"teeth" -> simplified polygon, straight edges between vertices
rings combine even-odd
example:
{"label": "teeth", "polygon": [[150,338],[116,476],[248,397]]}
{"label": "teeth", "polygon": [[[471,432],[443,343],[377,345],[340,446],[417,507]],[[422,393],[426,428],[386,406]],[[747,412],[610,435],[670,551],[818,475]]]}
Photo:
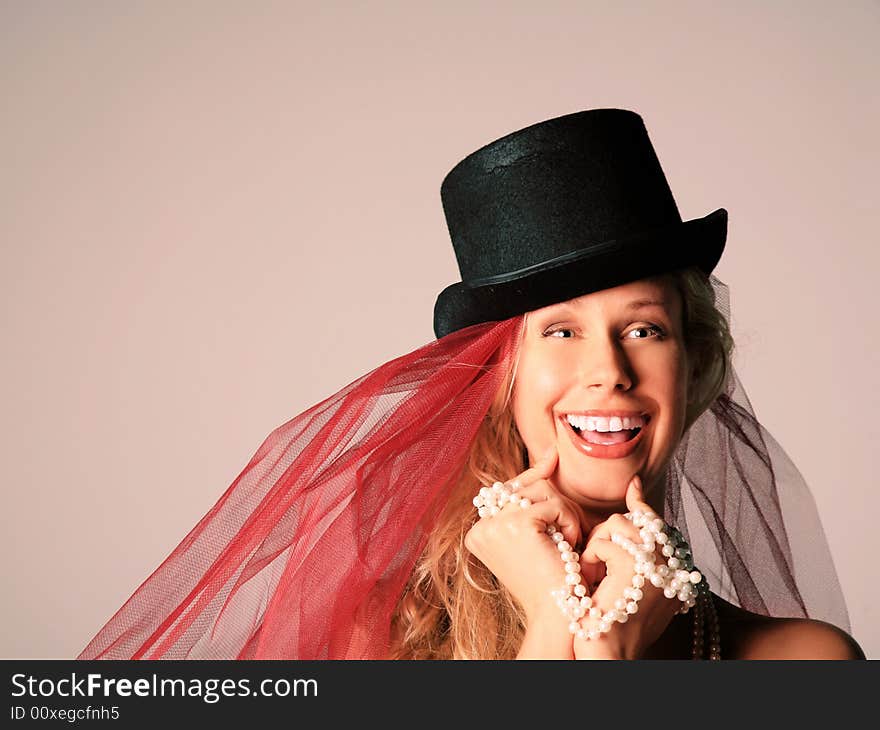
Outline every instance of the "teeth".
{"label": "teeth", "polygon": [[570,424],[579,430],[583,430],[605,432],[613,432],[623,430],[630,430],[636,428],[643,428],[645,424],[645,418],[641,416],[629,417],[612,417],[608,418],[576,415],[568,415],[567,419]]}

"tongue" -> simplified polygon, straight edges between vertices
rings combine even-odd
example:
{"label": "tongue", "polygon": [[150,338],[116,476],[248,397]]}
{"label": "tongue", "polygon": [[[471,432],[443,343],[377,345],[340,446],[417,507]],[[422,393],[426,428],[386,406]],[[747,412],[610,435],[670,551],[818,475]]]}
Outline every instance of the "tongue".
{"label": "tongue", "polygon": [[634,432],[631,430],[623,430],[615,432],[604,432],[583,430],[580,435],[583,439],[591,443],[601,445],[609,445],[622,443],[631,439]]}

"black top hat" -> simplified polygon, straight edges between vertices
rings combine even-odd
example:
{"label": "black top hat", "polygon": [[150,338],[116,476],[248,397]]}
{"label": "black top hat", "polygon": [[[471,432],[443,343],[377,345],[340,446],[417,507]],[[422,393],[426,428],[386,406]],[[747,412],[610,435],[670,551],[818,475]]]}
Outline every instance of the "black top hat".
{"label": "black top hat", "polygon": [[722,207],[702,218],[683,222],[640,115],[623,109],[593,109],[557,117],[508,134],[468,155],[447,174],[441,186],[442,202],[462,281],[446,287],[438,296],[434,310],[434,328],[437,338],[476,323],[501,320],[578,296],[695,264],[709,276],[722,255],[727,235],[727,211]]}

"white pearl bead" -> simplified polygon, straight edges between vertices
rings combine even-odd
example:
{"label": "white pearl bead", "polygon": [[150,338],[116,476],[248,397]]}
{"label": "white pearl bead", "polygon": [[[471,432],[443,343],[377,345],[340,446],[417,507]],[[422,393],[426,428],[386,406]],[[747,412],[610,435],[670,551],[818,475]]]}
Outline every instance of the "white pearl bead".
{"label": "white pearl bead", "polygon": [[483,501],[481,497],[479,496],[475,496],[472,501],[472,502],[475,507],[479,507],[483,505]]}
{"label": "white pearl bead", "polygon": [[522,498],[519,502],[519,506],[524,509],[530,506],[531,505],[531,501],[527,498]]}
{"label": "white pearl bead", "polygon": [[479,495],[484,498],[488,498],[492,496],[492,494],[491,490],[487,487],[482,487],[479,492]]}
{"label": "white pearl bead", "polygon": [[[632,586],[624,589],[624,597],[615,601],[615,607],[603,615],[598,607],[594,606],[580,575],[579,556],[566,541],[556,525],[547,525],[546,532],[557,545],[566,571],[566,589],[550,591],[561,611],[566,617],[570,631],[582,640],[592,640],[611,630],[615,622],[625,623],[631,614],[638,612],[638,602],[645,594],[640,589],[648,579],[651,584],[664,589],[664,595],[669,598],[678,597],[682,605],[675,610],[684,614],[697,603],[694,586],[702,580],[702,576],[694,568],[686,542],[660,532],[653,535],[658,523],[662,526],[664,522],[651,513],[644,530],[639,533],[644,544],[637,545],[628,538],[615,533],[612,539],[635,558],[635,574],[632,578]],[[503,492],[498,498],[492,497],[477,508],[489,512],[505,501]],[[586,614],[599,621],[599,627],[585,631],[579,624],[579,619]],[[655,547],[652,540],[664,546],[660,549],[669,560],[667,565],[655,565]],[[719,650],[710,642],[716,641],[717,630],[709,639],[710,658],[718,659]],[[685,570],[680,569],[678,561],[682,560],[682,550],[687,556]],[[705,617],[700,635],[706,641]],[[636,524],[636,518],[627,513],[626,518]],[[695,631],[695,643],[699,632]],[[474,498],[475,507],[478,500]]]}
{"label": "white pearl bead", "polygon": [[494,516],[498,514],[501,511],[499,507],[493,505],[493,506],[489,508],[489,512],[490,516]]}
{"label": "white pearl bead", "polygon": [[651,523],[654,530],[658,532],[662,531],[665,525],[662,519],[656,518]]}
{"label": "white pearl bead", "polygon": [[496,491],[501,489],[504,486],[502,482],[498,481],[495,481],[492,485],[492,489],[496,490]]}
{"label": "white pearl bead", "polygon": [[484,518],[488,516],[489,516],[490,512],[488,507],[483,506],[478,509],[478,514],[480,518]]}
{"label": "white pearl bead", "polygon": [[674,570],[679,569],[681,565],[681,561],[677,558],[673,557],[670,557],[667,563],[670,569]]}

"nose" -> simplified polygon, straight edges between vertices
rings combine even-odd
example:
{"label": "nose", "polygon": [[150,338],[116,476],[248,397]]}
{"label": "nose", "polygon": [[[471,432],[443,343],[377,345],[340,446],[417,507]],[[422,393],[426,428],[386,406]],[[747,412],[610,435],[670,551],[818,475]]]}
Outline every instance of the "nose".
{"label": "nose", "polygon": [[615,340],[611,338],[600,338],[588,343],[587,352],[583,360],[582,381],[591,392],[599,392],[606,391],[610,394],[617,390],[628,391],[632,386],[633,379],[630,366],[623,347]]}

